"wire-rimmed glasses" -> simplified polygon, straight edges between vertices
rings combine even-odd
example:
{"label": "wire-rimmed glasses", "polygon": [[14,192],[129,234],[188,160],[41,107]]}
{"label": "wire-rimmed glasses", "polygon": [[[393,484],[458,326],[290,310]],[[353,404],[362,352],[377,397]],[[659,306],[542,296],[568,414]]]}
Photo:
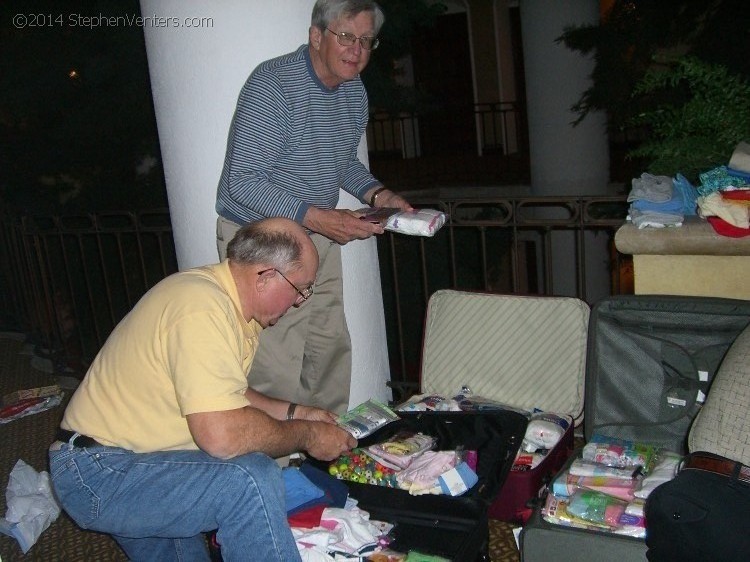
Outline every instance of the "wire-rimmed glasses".
{"label": "wire-rimmed glasses", "polygon": [[275,268],[270,268],[259,271],[258,274],[259,276],[270,271],[277,273],[296,291],[298,295],[294,305],[298,305],[310,298],[314,292],[313,285],[307,287],[302,289],[299,288],[286,277],[282,272]]}
{"label": "wire-rimmed glasses", "polygon": [[363,36],[359,37],[351,33],[345,32],[335,32],[328,28],[325,29],[334,35],[335,35],[338,43],[343,46],[353,46],[357,40],[363,49],[368,51],[375,50],[379,44],[379,38],[371,36]]}

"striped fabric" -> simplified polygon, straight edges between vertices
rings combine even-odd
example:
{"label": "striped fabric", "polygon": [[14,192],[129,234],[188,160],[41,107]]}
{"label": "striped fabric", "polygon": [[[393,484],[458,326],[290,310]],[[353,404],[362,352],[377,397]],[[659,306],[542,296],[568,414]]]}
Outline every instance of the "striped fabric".
{"label": "striped fabric", "polygon": [[499,401],[510,406],[530,410],[536,408],[579,418],[583,412],[585,369],[588,331],[589,307],[584,301],[570,297],[546,297],[503,295],[445,290],[437,290],[430,298],[425,326],[421,376],[422,392],[450,397],[459,393],[462,386],[467,386],[475,395]]}
{"label": "striped fabric", "polygon": [[692,425],[689,435],[689,452],[703,451],[710,452],[750,466],[750,325],[736,339],[728,351],[711,385],[705,404]]}
{"label": "striped fabric", "polygon": [[224,166],[218,188],[216,212],[239,225],[271,216],[282,216],[301,222],[310,205],[330,210],[337,206],[340,187],[364,202],[364,194],[378,182],[357,158],[357,147],[366,128],[368,117],[368,98],[360,78],[345,82],[332,90],[325,87],[315,75],[306,45],[302,45],[294,52],[262,63],[253,71],[240,92],[236,111],[230,128]]}

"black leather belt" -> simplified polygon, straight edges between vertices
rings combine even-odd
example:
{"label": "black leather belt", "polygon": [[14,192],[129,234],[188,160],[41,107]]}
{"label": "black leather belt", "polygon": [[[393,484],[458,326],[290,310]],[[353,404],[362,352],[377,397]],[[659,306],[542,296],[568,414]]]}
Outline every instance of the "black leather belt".
{"label": "black leather belt", "polygon": [[96,446],[100,446],[102,445],[92,438],[75,432],[59,428],[56,434],[56,440],[64,442],[79,448],[91,447]]}
{"label": "black leather belt", "polygon": [[701,452],[698,452],[687,455],[682,464],[680,469],[690,469],[701,470],[733,478],[746,483],[750,483],[750,467],[723,457],[709,453]]}

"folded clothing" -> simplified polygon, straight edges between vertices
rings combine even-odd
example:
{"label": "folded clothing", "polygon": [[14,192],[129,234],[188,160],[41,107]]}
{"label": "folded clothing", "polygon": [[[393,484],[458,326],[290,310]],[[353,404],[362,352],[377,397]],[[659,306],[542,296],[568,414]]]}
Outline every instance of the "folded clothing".
{"label": "folded clothing", "polygon": [[698,198],[699,214],[705,218],[713,216],[718,216],[731,225],[744,229],[750,228],[750,207],[739,202],[724,199],[720,193],[716,192]]}
{"label": "folded clothing", "polygon": [[647,227],[659,228],[670,227],[678,227],[683,224],[684,216],[679,213],[663,213],[652,211],[643,212],[636,209],[631,208],[629,212],[630,221],[639,229]]}
{"label": "folded clothing", "polygon": [[297,509],[308,504],[313,501],[323,497],[325,495],[324,491],[315,485],[296,467],[285,467],[282,472],[285,488],[285,503],[287,514]]}
{"label": "folded clothing", "polygon": [[705,196],[723,189],[734,187],[735,188],[750,185],[748,181],[740,177],[729,174],[727,166],[720,166],[699,174],[701,184],[697,189],[700,196]]}
{"label": "folded clothing", "polygon": [[629,212],[629,218],[637,228],[641,229],[646,227],[661,228],[669,226],[681,226],[686,214],[690,215],[695,214],[696,195],[693,187],[683,176],[679,175],[674,179],[667,176],[654,176],[650,174],[642,174],[641,178],[633,178],[633,187],[628,197],[630,203]]}
{"label": "folded clothing", "polygon": [[728,237],[737,238],[741,238],[750,235],[750,228],[742,228],[735,226],[716,216],[710,216],[706,219],[717,234]]}
{"label": "folded clothing", "polygon": [[647,173],[643,173],[640,178],[634,178],[632,181],[632,188],[626,201],[631,202],[641,200],[656,203],[663,203],[669,201],[673,195],[673,185],[672,178],[665,176],[658,176]]}
{"label": "folded clothing", "polygon": [[722,199],[727,200],[738,202],[750,202],[750,189],[746,189],[724,190],[720,192]]}
{"label": "folded clothing", "polygon": [[299,467],[287,467],[282,470],[285,487],[285,502],[288,515],[293,515],[319,505],[335,507],[343,507],[346,503],[348,492],[346,485],[330,475],[308,463],[304,463]]}

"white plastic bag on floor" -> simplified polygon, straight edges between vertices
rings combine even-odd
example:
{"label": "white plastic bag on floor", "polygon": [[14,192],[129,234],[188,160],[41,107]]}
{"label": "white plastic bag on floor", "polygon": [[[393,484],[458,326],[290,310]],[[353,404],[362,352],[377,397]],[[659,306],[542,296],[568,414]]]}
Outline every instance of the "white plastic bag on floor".
{"label": "white plastic bag on floor", "polygon": [[48,471],[38,472],[22,460],[18,460],[11,472],[6,493],[7,510],[5,518],[0,519],[0,532],[15,538],[25,555],[41,535],[59,515],[60,509],[52,493]]}

